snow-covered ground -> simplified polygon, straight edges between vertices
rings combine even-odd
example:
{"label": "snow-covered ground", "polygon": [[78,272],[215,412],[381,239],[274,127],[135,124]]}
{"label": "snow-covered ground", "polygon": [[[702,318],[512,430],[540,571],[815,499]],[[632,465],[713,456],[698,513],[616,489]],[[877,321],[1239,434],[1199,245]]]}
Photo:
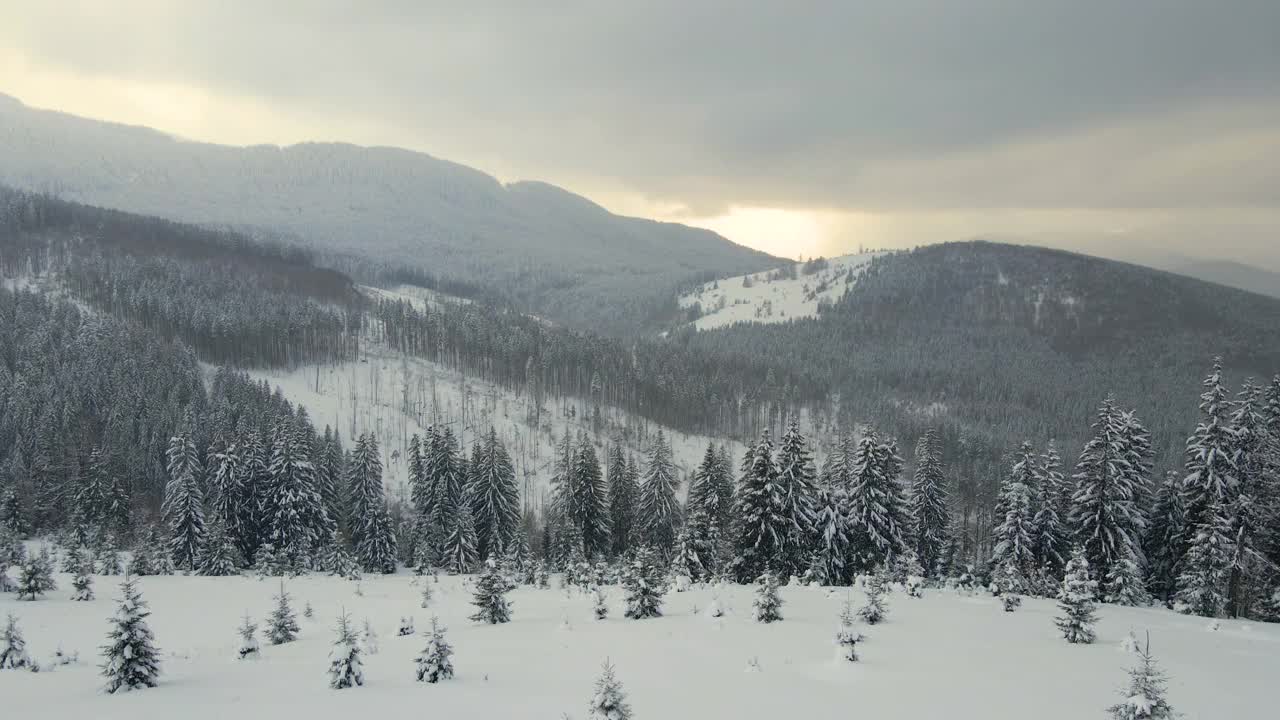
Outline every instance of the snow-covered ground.
{"label": "snow-covered ground", "polygon": [[357,288],[367,296],[375,300],[402,300],[407,301],[416,309],[420,311],[424,310],[428,307],[436,307],[443,302],[469,304],[471,300],[441,293],[415,285],[402,284],[387,288],[381,288],[361,285]]}
{"label": "snow-covered ground", "polygon": [[865,253],[829,258],[827,267],[811,274],[804,274],[804,263],[796,264],[794,280],[788,277],[769,278],[775,271],[769,271],[715,281],[679,298],[679,306],[687,308],[699,303],[703,313],[693,324],[699,329],[713,329],[741,322],[784,322],[788,320],[816,316],[820,302],[835,302],[866,268],[874,257],[883,253]]}
{"label": "snow-covered ground", "polygon": [[[420,609],[418,588],[410,575],[370,577],[358,584],[321,575],[286,581],[303,629],[295,644],[263,647],[260,660],[236,661],[237,629],[245,612],[262,625],[280,581],[249,578],[147,577],[139,581],[163,660],[160,686],[140,692],[104,696],[97,667],[120,578],[95,577],[96,601],[71,602],[70,577],[62,574],[56,591],[36,602],[17,602],[13,594],[0,595],[0,613],[16,615],[34,658],[45,663],[57,648],[81,654],[79,663],[44,672],[0,671],[0,706],[16,717],[220,720],[227,717],[332,719],[405,717],[583,719],[601,662],[613,662],[638,720],[886,718],[968,720],[1080,720],[1106,717],[1105,708],[1117,702],[1135,656],[1119,649],[1128,631],[1151,635],[1151,649],[1170,678],[1169,700],[1189,720],[1268,717],[1275,713],[1275,675],[1280,666],[1280,626],[1228,621],[1212,632],[1205,620],[1158,610],[1101,606],[1098,643],[1070,646],[1055,632],[1053,601],[1030,600],[1010,615],[990,596],[928,590],[921,600],[893,593],[886,623],[864,628],[858,664],[836,662],[832,639],[844,594],[860,606],[865,596],[858,590],[783,587],[784,622],[760,625],[751,616],[752,588],[732,586],[718,591],[729,613],[718,621],[705,616],[714,591],[706,587],[666,596],[665,617],[640,621],[623,619],[621,589],[608,587],[612,615],[602,622],[590,618],[591,597],[574,591],[521,588],[513,592],[513,621],[507,625],[482,626],[469,621],[471,595],[463,578],[441,577],[430,610]],[[378,637],[379,653],[367,656],[365,687],[330,691],[326,672],[335,618],[345,609],[360,626],[367,617]],[[456,679],[431,686],[414,682],[414,658],[427,642],[423,636],[397,637],[400,617],[413,615],[419,633],[430,627],[430,614],[439,615],[455,648]],[[307,602],[316,610],[314,620],[300,617]],[[759,672],[746,672],[751,658],[758,658]]]}
{"label": "snow-covered ground", "polygon": [[[434,423],[447,422],[468,450],[477,436],[493,426],[512,457],[527,500],[536,506],[553,473],[556,445],[566,433],[586,432],[595,441],[602,465],[606,460],[605,449],[617,437],[640,462],[660,427],[673,448],[673,458],[684,473],[693,473],[712,438],[679,432],[606,405],[601,407],[602,424],[597,434],[591,420],[592,406],[587,400],[545,400],[536,421],[531,397],[421,359],[412,358],[374,343],[366,343],[362,360],[337,364],[309,365],[290,371],[255,371],[250,374],[279,388],[290,401],[303,405],[318,429],[328,425],[337,428],[346,442],[359,433],[373,431],[379,439],[384,456],[385,477],[392,488],[402,487],[406,472],[405,452],[409,438]],[[740,457],[746,448],[737,442],[728,442],[732,458]]]}

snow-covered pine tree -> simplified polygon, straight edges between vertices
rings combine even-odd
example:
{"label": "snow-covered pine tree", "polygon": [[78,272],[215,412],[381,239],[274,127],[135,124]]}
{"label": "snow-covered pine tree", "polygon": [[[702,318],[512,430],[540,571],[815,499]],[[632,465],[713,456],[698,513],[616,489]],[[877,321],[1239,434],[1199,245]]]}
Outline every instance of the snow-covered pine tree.
{"label": "snow-covered pine tree", "polygon": [[626,594],[626,606],[625,617],[632,619],[643,619],[662,616],[663,598],[667,590],[666,576],[656,561],[653,551],[646,546],[641,546],[636,552],[633,559],[625,568],[621,579],[621,583]]}
{"label": "snow-covered pine tree", "polygon": [[671,571],[673,576],[682,577],[690,581],[697,580],[704,576],[706,572],[688,527],[684,527],[678,532],[671,564]]}
{"label": "snow-covered pine tree", "polygon": [[789,422],[779,445],[777,456],[777,478],[782,497],[781,511],[786,520],[786,527],[779,571],[785,577],[802,574],[809,562],[816,537],[815,525],[816,505],[816,472],[807,442],[799,429],[798,421],[793,417]]}
{"label": "snow-covered pine tree", "polygon": [[434,431],[429,446],[430,454],[425,458],[431,497],[430,514],[426,525],[429,545],[437,549],[443,558],[441,564],[452,572],[470,572],[477,561],[474,521],[466,494],[466,478],[463,459],[459,457],[457,442],[450,427]]}
{"label": "snow-covered pine tree", "polygon": [[887,591],[888,575],[882,565],[866,582],[865,590],[867,597],[867,602],[858,610],[858,617],[869,625],[875,625],[882,621],[887,614],[884,597]]}
{"label": "snow-covered pine tree", "polygon": [[330,654],[329,677],[329,688],[334,689],[345,689],[363,685],[364,680],[361,645],[347,613],[343,612],[339,617],[338,624],[335,628],[336,640]]}
{"label": "snow-covered pine tree", "polygon": [[1202,519],[1182,563],[1182,569],[1177,582],[1176,605],[1185,612],[1211,618],[1222,616],[1226,610],[1234,549],[1231,536],[1232,526],[1231,520],[1222,504],[1215,502],[1199,515]]}
{"label": "snow-covered pine tree", "polygon": [[849,510],[849,528],[854,561],[850,571],[865,571],[887,563],[907,548],[903,530],[907,520],[899,482],[902,464],[892,441],[882,442],[873,431],[868,431],[857,444],[850,465]]}
{"label": "snow-covered pine tree", "polygon": [[366,432],[357,440],[348,469],[348,490],[350,494],[352,537],[357,559],[366,572],[394,573],[396,566],[396,542],[386,507],[381,454],[376,437]]}
{"label": "snow-covered pine tree", "polygon": [[1154,596],[1164,602],[1170,601],[1176,589],[1179,568],[1187,543],[1182,479],[1177,471],[1170,470],[1156,493],[1155,502],[1149,520],[1149,529],[1145,539],[1145,553],[1149,563],[1148,588]]}
{"label": "snow-covered pine tree", "polygon": [[170,551],[174,564],[181,570],[193,570],[197,564],[199,551],[205,532],[204,497],[199,482],[200,466],[195,444],[189,434],[180,434],[171,438],[167,452],[169,481],[166,485],[162,511],[167,520],[171,535]]}
{"label": "snow-covered pine tree", "polygon": [[1140,570],[1135,560],[1131,558],[1125,558],[1117,561],[1108,572],[1102,585],[1105,589],[1104,602],[1128,606],[1144,606],[1149,604],[1151,599],[1143,583]]}
{"label": "snow-covered pine tree", "polygon": [[397,635],[398,636],[402,637],[414,635],[416,631],[413,616],[401,617]]}
{"label": "snow-covered pine tree", "polygon": [[1168,702],[1165,696],[1166,681],[1163,673],[1159,671],[1150,652],[1149,638],[1146,647],[1138,651],[1139,661],[1137,666],[1129,671],[1130,681],[1128,687],[1121,691],[1122,702],[1108,708],[1109,716],[1115,720],[1171,720],[1178,716]]}
{"label": "snow-covered pine tree", "polygon": [[25,561],[20,567],[16,591],[18,600],[26,599],[32,601],[45,594],[57,588],[53,573],[54,565],[47,546],[42,546],[40,552],[35,554],[29,554]]}
{"label": "snow-covered pine tree", "polygon": [[268,540],[273,547],[277,565],[285,571],[296,574],[310,569],[314,550],[318,539],[315,518],[323,514],[323,507],[315,486],[314,467],[309,457],[298,444],[292,424],[282,423],[276,428],[267,472],[272,489],[270,507]]}
{"label": "snow-covered pine tree", "polygon": [[197,565],[197,573],[201,575],[220,577],[239,574],[238,550],[233,538],[228,534],[223,518],[217,518],[204,538],[203,545]]}
{"label": "snow-covered pine tree", "polygon": [[733,519],[734,484],[731,464],[725,448],[709,444],[702,461],[696,470],[690,485],[687,512],[692,525],[694,517],[698,518],[697,531],[694,538],[695,545],[700,549],[704,566],[714,573],[721,572],[729,554]]}
{"label": "snow-covered pine tree", "polygon": [[679,484],[676,467],[672,459],[671,451],[661,428],[650,448],[647,466],[639,487],[638,508],[638,522],[640,534],[646,545],[666,558],[674,546],[676,530],[680,520],[680,507],[676,495]]}
{"label": "snow-covered pine tree", "polygon": [[[238,549],[243,544],[241,522],[247,519],[247,508],[243,507],[246,496],[246,489],[244,485],[246,474],[243,470],[238,447],[233,443],[211,454],[209,466],[209,481],[211,500],[211,528],[219,528],[219,532],[232,539]],[[205,540],[205,551],[211,544]]]}
{"label": "snow-covered pine tree", "polygon": [[316,488],[332,530],[336,532],[342,528],[349,527],[349,519],[346,514],[347,508],[345,501],[347,490],[345,486],[346,471],[340,437],[338,433],[326,425],[323,436],[315,449],[314,459]]}
{"label": "snow-covered pine tree", "polygon": [[815,525],[817,536],[817,545],[812,555],[808,580],[823,585],[847,585],[852,578],[846,567],[851,548],[848,534],[847,499],[843,487],[819,487],[816,500],[817,514]]}
{"label": "snow-covered pine tree", "polygon": [[296,615],[290,603],[291,599],[282,581],[279,594],[275,596],[275,606],[268,618],[266,632],[268,640],[271,645],[278,645],[293,642],[298,636],[300,628],[297,622]]}
{"label": "snow-covered pine tree", "polygon": [[593,696],[588,708],[588,720],[631,720],[632,712],[621,684],[616,678],[613,665],[606,661],[603,667],[601,676],[597,679]]}
{"label": "snow-covered pine tree", "polygon": [[[121,554],[117,549],[114,537],[108,535],[103,541],[101,547],[97,550],[96,555],[98,562],[97,568],[98,574],[106,576],[118,576],[124,572],[124,564]],[[152,555],[153,575],[172,574],[172,561],[170,553],[157,546],[149,551]]]}
{"label": "snow-covered pine tree", "polygon": [[471,475],[469,493],[477,538],[477,548],[480,556],[486,557],[510,546],[516,534],[520,520],[519,493],[516,482],[514,466],[509,455],[497,437],[496,430],[492,426],[488,433],[477,442],[475,456],[470,468]]}
{"label": "snow-covered pine tree", "polygon": [[1040,494],[1040,501],[1033,521],[1035,546],[1034,555],[1039,566],[1046,569],[1050,575],[1058,575],[1065,566],[1069,550],[1067,522],[1073,490],[1061,472],[1062,462],[1054,440],[1050,440],[1038,463]]}
{"label": "snow-covered pine tree", "polygon": [[1237,484],[1237,469],[1234,457],[1234,441],[1230,419],[1230,402],[1222,382],[1222,358],[1215,358],[1213,368],[1201,385],[1206,389],[1200,398],[1201,420],[1192,436],[1187,440],[1186,455],[1186,476],[1184,483],[1186,522],[1194,538],[1203,523],[1213,522],[1206,517],[1211,506],[1218,505],[1220,511],[1225,511],[1233,498],[1232,490]]}
{"label": "snow-covered pine tree", "polygon": [[945,542],[948,522],[946,483],[941,457],[941,441],[935,428],[929,428],[917,443],[915,472],[908,495],[907,514],[909,518],[910,544],[923,567],[928,578],[936,572]]}
{"label": "snow-covered pine tree", "polygon": [[607,594],[602,585],[595,585],[593,593],[593,615],[596,620],[605,620],[608,616],[609,610]]}
{"label": "snow-covered pine tree", "polygon": [[993,566],[1000,568],[1006,591],[1016,593],[1026,593],[1028,588],[1028,577],[1032,575],[1036,564],[1033,535],[1034,517],[1031,501],[1031,489],[1036,483],[1036,456],[1030,443],[1024,442],[1015,456],[1015,461],[1010,475],[1005,478],[1001,488],[1000,506],[1005,513],[993,531]]}
{"label": "snow-covered pine tree", "polygon": [[1095,638],[1095,601],[1098,583],[1090,578],[1089,564],[1083,547],[1076,545],[1066,568],[1066,574],[1058,598],[1061,615],[1055,618],[1055,623],[1066,641],[1073,644],[1091,644]]}
{"label": "snow-covered pine tree", "polygon": [[71,599],[74,601],[92,601],[95,597],[93,589],[93,579],[89,565],[85,562],[77,572],[72,582],[74,592]]}
{"label": "snow-covered pine tree", "polygon": [[9,613],[4,631],[0,638],[0,670],[28,668],[31,664],[31,659],[26,648],[26,642],[17,622],[17,618]]}
{"label": "snow-covered pine tree", "polygon": [[835,641],[840,651],[840,658],[848,662],[856,662],[858,658],[856,647],[862,636],[855,629],[855,613],[852,606],[851,598],[845,597],[840,614]]}
{"label": "snow-covered pine tree", "polygon": [[620,443],[616,442],[611,446],[608,457],[607,470],[611,545],[614,556],[620,556],[630,551],[636,520],[637,510],[636,505],[639,491],[637,475],[634,471],[634,464],[627,461]]}
{"label": "snow-covered pine tree", "polygon": [[1117,407],[1114,396],[1108,396],[1100,408],[1092,428],[1094,435],[1082,451],[1075,476],[1077,487],[1073,497],[1071,524],[1077,542],[1082,543],[1089,568],[1104,580],[1118,562],[1142,558],[1138,540],[1146,524],[1138,507],[1140,474],[1133,466],[1134,450],[1130,445],[1131,419]]}
{"label": "snow-covered pine tree", "polygon": [[772,439],[766,426],[754,447],[748,449],[743,461],[742,475],[736,500],[737,534],[735,545],[737,554],[735,571],[739,582],[749,583],[766,571],[780,568],[785,547],[788,519],[783,513],[783,499],[777,476]]}
{"label": "snow-covered pine tree", "polygon": [[470,505],[464,499],[458,507],[449,513],[453,525],[443,547],[443,565],[448,572],[456,574],[470,573],[476,566],[478,559],[475,530],[472,520]]}
{"label": "snow-covered pine tree", "polygon": [[485,561],[485,569],[476,582],[476,589],[471,604],[478,609],[469,619],[479,623],[500,624],[510,622],[511,616],[510,605],[505,596],[509,585],[498,570],[496,561],[492,557]]}
{"label": "snow-covered pine tree", "polygon": [[1263,391],[1250,377],[1243,385],[1231,417],[1231,428],[1234,442],[1233,453],[1238,479],[1227,513],[1231,520],[1232,560],[1228,591],[1228,615],[1235,617],[1253,617],[1255,607],[1266,595],[1268,578],[1273,568],[1266,555],[1266,549],[1272,546],[1274,521],[1280,511],[1280,456],[1267,426]]}
{"label": "snow-covered pine tree", "polygon": [[111,695],[119,691],[155,687],[160,672],[159,651],[154,644],[154,636],[146,620],[150,614],[138,588],[136,580],[129,578],[121,586],[121,594],[111,628],[107,636],[108,643],[102,648],[104,660],[101,670],[106,680],[105,691]]}
{"label": "snow-covered pine tree", "polygon": [[257,632],[257,626],[246,612],[242,624],[238,630],[241,640],[238,652],[238,658],[242,660],[247,659],[258,659],[260,652],[260,645],[256,636]]}
{"label": "snow-covered pine tree", "polygon": [[436,683],[445,679],[451,679],[454,675],[454,668],[452,662],[453,649],[445,637],[446,628],[440,624],[437,617],[433,616],[431,620],[431,632],[426,646],[416,659],[416,673],[418,682]]}
{"label": "snow-covered pine tree", "polygon": [[422,589],[420,595],[420,607],[424,609],[428,608],[433,597],[433,593],[431,587],[431,583],[424,581],[422,583]]}
{"label": "snow-covered pine tree", "polygon": [[771,573],[766,572],[757,581],[758,586],[753,605],[755,619],[759,622],[767,624],[783,620],[781,610],[783,603],[778,591],[779,585],[777,578]]}

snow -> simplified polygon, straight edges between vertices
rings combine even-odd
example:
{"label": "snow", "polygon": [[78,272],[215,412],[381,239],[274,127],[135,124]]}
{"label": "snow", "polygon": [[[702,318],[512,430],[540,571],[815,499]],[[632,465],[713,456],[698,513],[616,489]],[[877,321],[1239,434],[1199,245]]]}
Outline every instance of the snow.
{"label": "snow", "polygon": [[438,308],[442,303],[467,304],[471,302],[467,299],[449,295],[418,286],[406,284],[401,284],[388,288],[381,288],[361,285],[356,287],[368,297],[374,300],[407,301],[412,307],[419,311],[424,311],[429,308]]}
{"label": "snow", "polygon": [[[834,659],[832,631],[847,592],[860,605],[862,591],[785,586],[786,619],[766,626],[750,615],[753,586],[705,587],[667,595],[663,618],[624,620],[617,588],[608,589],[614,610],[606,620],[592,621],[592,594],[521,587],[512,592],[512,623],[492,626],[469,622],[472,578],[442,577],[428,612],[439,616],[455,649],[456,678],[432,685],[415,682],[415,662],[427,636],[395,637],[400,616],[422,612],[411,575],[366,577],[357,596],[354,582],[316,575],[286,581],[298,605],[310,602],[317,612],[295,643],[264,647],[257,662],[237,661],[238,628],[246,611],[258,622],[269,613],[279,581],[248,578],[146,577],[138,584],[153,613],[148,620],[163,654],[159,687],[119,696],[103,696],[97,665],[118,578],[103,579],[98,601],[73,603],[62,589],[37,602],[17,602],[12,594],[0,595],[0,615],[16,613],[34,658],[45,664],[59,647],[82,654],[80,662],[37,673],[0,671],[0,694],[7,708],[27,708],[42,718],[218,719],[228,717],[302,717],[319,720],[353,717],[403,717],[409,708],[428,708],[433,716],[461,719],[584,717],[603,661],[613,663],[637,718],[731,718],[744,719],[864,717],[1005,720],[1075,720],[1102,716],[1117,701],[1133,656],[1114,651],[1131,627],[1151,634],[1153,653],[1170,678],[1169,701],[1189,720],[1270,716],[1274,707],[1272,682],[1280,655],[1280,626],[1223,622],[1218,633],[1205,633],[1203,620],[1162,610],[1101,606],[1098,643],[1068,646],[1053,626],[1054,602],[1028,598],[1019,613],[1004,613],[992,597],[929,590],[921,600],[892,593],[887,620],[863,632],[855,664]],[[364,656],[365,687],[338,692],[327,689],[327,670],[337,616],[343,611],[369,620],[385,639],[379,653]],[[732,612],[712,621],[704,615],[717,594]],[[557,630],[565,617],[576,622],[572,633]],[[69,588],[70,575],[59,576],[60,588]]]}
{"label": "snow", "polygon": [[[795,265],[796,278],[769,279],[769,271],[734,277],[705,284],[693,292],[679,297],[679,305],[685,309],[700,303],[703,314],[692,324],[700,330],[724,327],[740,322],[784,322],[792,319],[816,317],[820,302],[837,302],[849,286],[849,275],[855,280],[869,265],[872,259],[884,253],[863,253],[829,259],[829,267],[811,275],[803,274],[803,263]],[[745,278],[750,278],[751,287],[744,287]]]}
{"label": "snow", "polygon": [[[556,442],[567,432],[585,431],[596,441],[598,454],[616,434],[639,461],[660,428],[665,432],[682,479],[696,468],[712,438],[681,432],[604,405],[600,410],[605,422],[598,436],[591,424],[591,403],[581,399],[546,399],[537,422],[532,422],[532,399],[482,379],[366,341],[360,361],[302,366],[293,370],[254,370],[249,374],[279,388],[290,401],[305,406],[313,423],[322,431],[326,424],[338,429],[347,448],[360,432],[376,432],[383,455],[384,478],[395,493],[404,486],[407,474],[406,453],[409,438],[434,423],[448,423],[469,455],[471,443],[492,425],[511,456],[527,502],[537,505],[553,474]],[[731,457],[740,457],[746,448],[739,443],[729,441]]]}

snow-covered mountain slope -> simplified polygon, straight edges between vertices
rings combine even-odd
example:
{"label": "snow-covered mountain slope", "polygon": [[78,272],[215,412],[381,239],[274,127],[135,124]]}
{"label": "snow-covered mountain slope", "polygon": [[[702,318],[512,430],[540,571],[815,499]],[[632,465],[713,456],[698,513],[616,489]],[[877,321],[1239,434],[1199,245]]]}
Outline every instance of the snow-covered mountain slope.
{"label": "snow-covered mountain slope", "polygon": [[32,108],[0,94],[0,183],[57,194],[71,200],[192,223],[237,226],[344,254],[380,268],[403,267],[476,286],[560,323],[600,330],[624,330],[643,322],[648,306],[697,273],[746,273],[778,264],[777,258],[736,244],[709,230],[616,215],[580,196],[542,182],[506,183],[472,168],[404,149],[331,143],[237,147],[182,141],[151,129],[108,123]]}
{"label": "snow-covered mountain slope", "polygon": [[[593,423],[593,406],[581,399],[547,400],[536,414],[532,397],[421,359],[409,357],[376,343],[367,343],[360,361],[328,365],[307,365],[291,371],[253,370],[250,375],[280,389],[287,399],[306,408],[316,427],[335,427],[349,446],[349,439],[363,432],[375,432],[381,444],[386,480],[394,492],[403,487],[406,477],[405,454],[409,438],[433,424],[448,424],[468,452],[478,435],[494,428],[512,457],[526,502],[537,508],[553,476],[556,444],[567,434],[586,433],[594,441],[603,467],[606,449],[616,440],[643,465],[644,455],[660,428],[673,449],[673,459],[684,474],[692,474],[712,438],[678,432],[608,406],[600,407],[600,424]],[[740,457],[745,449],[740,443],[716,439],[716,443],[728,442],[732,457]]]}
{"label": "snow-covered mountain slope", "polygon": [[770,323],[817,316],[819,304],[835,302],[879,253],[865,253],[797,264],[778,270],[743,275],[708,283],[678,299],[682,308],[700,307],[701,315],[693,324],[699,329],[710,329],[728,326],[740,322],[755,322]]}
{"label": "snow-covered mountain slope", "polygon": [[[1101,720],[1121,696],[1138,656],[1119,648],[1129,632],[1146,638],[1168,680],[1167,699],[1186,720],[1219,720],[1275,716],[1274,675],[1280,644],[1280,626],[1228,619],[1212,632],[1206,620],[1164,610],[1101,606],[1096,644],[1068,645],[1054,628],[1055,601],[1027,598],[1018,612],[1004,613],[995,597],[930,590],[919,600],[898,592],[889,597],[887,622],[857,629],[867,637],[857,647],[859,663],[837,660],[833,637],[844,598],[858,606],[866,600],[862,589],[781,588],[783,621],[765,625],[752,619],[753,586],[701,587],[666,595],[662,618],[625,620],[621,587],[605,586],[611,616],[599,622],[591,617],[592,597],[586,593],[522,586],[511,592],[512,622],[498,626],[471,622],[472,577],[439,577],[429,609],[420,608],[421,586],[404,570],[396,576],[367,575],[360,584],[319,574],[286,580],[301,629],[296,641],[275,647],[263,641],[258,659],[236,660],[243,614],[262,624],[281,585],[274,579],[184,576],[144,577],[139,582],[162,661],[158,687],[120,695],[104,695],[98,666],[120,578],[95,576],[96,601],[72,602],[69,574],[58,573],[58,589],[36,602],[18,602],[14,593],[0,594],[0,618],[12,611],[33,657],[48,671],[0,671],[0,696],[14,717],[152,720],[295,717],[316,720],[406,717],[413,713],[456,720],[585,718],[602,662],[612,661],[637,720],[882,718],[900,720]],[[361,629],[366,619],[377,636],[377,651],[363,655],[365,686],[344,691],[329,690],[327,670],[336,618],[345,611]],[[434,685],[415,682],[414,660],[426,644],[432,615],[447,627],[457,677]],[[60,646],[64,654],[80,653],[78,663],[54,667],[50,658]],[[418,634],[398,637],[399,619],[413,615]],[[713,600],[727,613],[719,619],[706,616]]]}

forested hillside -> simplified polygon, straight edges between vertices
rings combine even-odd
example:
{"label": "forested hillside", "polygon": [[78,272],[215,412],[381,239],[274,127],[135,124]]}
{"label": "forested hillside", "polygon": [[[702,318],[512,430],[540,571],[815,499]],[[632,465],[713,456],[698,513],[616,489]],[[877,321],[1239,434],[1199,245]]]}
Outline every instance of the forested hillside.
{"label": "forested hillside", "polygon": [[260,237],[282,238],[323,251],[323,263],[357,275],[361,279],[421,277],[433,284],[461,286],[563,324],[616,334],[633,332],[674,310],[674,291],[714,276],[763,270],[780,263],[776,258],[735,244],[707,230],[614,215],[582,197],[540,182],[503,183],[474,169],[405,150],[316,143],[291,146],[229,147],[181,141],[150,129],[121,126],[26,107],[13,98],[0,95],[0,183],[55,194],[68,199],[204,225],[236,226]]}

